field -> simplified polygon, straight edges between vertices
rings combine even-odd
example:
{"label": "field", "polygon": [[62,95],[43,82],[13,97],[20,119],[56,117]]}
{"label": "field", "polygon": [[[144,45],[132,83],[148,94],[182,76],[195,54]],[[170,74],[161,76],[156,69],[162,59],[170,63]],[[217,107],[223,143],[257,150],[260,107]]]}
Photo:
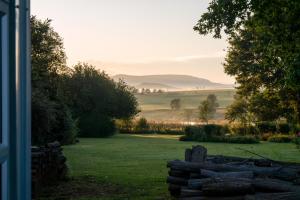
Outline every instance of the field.
{"label": "field", "polygon": [[[228,90],[207,90],[191,91],[169,92],[162,93],[140,94],[136,94],[141,110],[140,117],[144,117],[151,121],[175,122],[198,121],[198,107],[203,100],[210,94],[214,94],[217,96],[218,102],[220,106],[217,111],[215,118],[215,120],[219,121],[224,119],[225,108],[232,103],[235,90],[226,89]],[[181,99],[182,108],[178,111],[172,111],[170,108],[170,104],[171,100],[176,98]],[[192,115],[189,120],[184,109],[188,109],[192,110]]]}
{"label": "field", "polygon": [[165,181],[167,174],[166,161],[174,159],[183,159],[184,149],[196,144],[201,144],[208,148],[209,154],[218,154],[247,157],[253,157],[253,155],[237,149],[239,147],[252,151],[273,159],[278,160],[300,162],[300,153],[294,144],[287,144],[265,143],[250,145],[210,143],[179,142],[177,136],[159,135],[118,135],[107,139],[81,139],[79,144],[64,147],[64,151],[67,157],[73,179],[66,183],[56,186],[44,193],[46,199],[63,199],[86,200],[138,199],[161,200],[169,198]]}

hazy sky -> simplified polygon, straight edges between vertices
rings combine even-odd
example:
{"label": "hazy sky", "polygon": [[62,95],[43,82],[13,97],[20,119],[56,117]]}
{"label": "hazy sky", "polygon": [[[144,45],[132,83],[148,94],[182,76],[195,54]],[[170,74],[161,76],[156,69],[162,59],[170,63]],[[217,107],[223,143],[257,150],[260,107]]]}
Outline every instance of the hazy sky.
{"label": "hazy sky", "polygon": [[209,79],[216,82],[229,83],[233,83],[233,78],[224,74],[222,64],[224,57],[227,44],[225,39],[220,40],[214,39],[210,36],[202,36],[193,31],[193,27],[202,14],[208,6],[209,0],[32,0],[32,14],[42,19],[49,18],[53,20],[52,24],[57,32],[63,37],[69,64],[74,64],[79,61],[88,62],[95,65],[111,74],[116,74],[120,73],[133,75],[152,74],[183,74],[192,75]]}

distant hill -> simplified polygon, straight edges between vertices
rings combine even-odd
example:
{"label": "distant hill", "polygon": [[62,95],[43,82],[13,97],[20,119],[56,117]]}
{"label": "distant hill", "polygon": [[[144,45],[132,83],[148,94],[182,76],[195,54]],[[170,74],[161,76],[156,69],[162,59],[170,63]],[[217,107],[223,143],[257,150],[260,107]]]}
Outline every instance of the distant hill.
{"label": "distant hill", "polygon": [[165,84],[157,83],[141,83],[141,84],[134,86],[138,89],[143,89],[141,88],[150,89],[178,89],[176,88]]}
{"label": "distant hill", "polygon": [[[209,80],[192,76],[186,75],[153,75],[137,76],[120,74],[112,77],[114,78],[112,79],[117,80],[121,79],[123,80],[129,85],[139,88],[145,88],[160,89],[181,90],[204,89],[227,89],[235,87],[233,86],[235,85],[228,84],[224,84],[212,82]],[[155,87],[151,87],[153,86],[157,86]]]}

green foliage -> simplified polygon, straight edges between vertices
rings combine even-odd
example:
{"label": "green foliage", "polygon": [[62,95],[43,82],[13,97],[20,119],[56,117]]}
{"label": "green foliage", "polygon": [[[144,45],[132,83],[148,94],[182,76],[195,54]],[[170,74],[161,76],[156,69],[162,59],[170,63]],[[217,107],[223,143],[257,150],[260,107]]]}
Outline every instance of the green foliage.
{"label": "green foliage", "polygon": [[210,126],[194,127],[187,127],[186,129],[186,133],[185,135],[180,137],[179,140],[182,141],[191,141],[206,142],[227,143],[251,144],[257,143],[259,143],[259,139],[256,137],[252,135],[240,136],[242,135],[231,135],[225,134],[228,130],[228,128],[226,127],[221,126],[217,125],[208,125]]}
{"label": "green foliage", "polygon": [[172,110],[180,110],[181,106],[181,99],[177,98],[172,100],[171,99],[170,106]]}
{"label": "green foliage", "polygon": [[270,133],[263,133],[262,135],[261,133],[260,139],[263,141],[268,141],[268,139],[274,134]]}
{"label": "green foliage", "polygon": [[276,123],[272,122],[260,122],[256,124],[257,127],[260,133],[275,133],[277,132],[277,128]]}
{"label": "green foliage", "polygon": [[138,119],[137,121],[131,120],[118,120],[117,122],[117,126],[120,133],[131,134],[159,134],[178,135],[183,135],[184,133],[185,125],[178,123],[163,123],[151,122],[147,122],[148,126],[149,126],[147,130],[143,129],[137,128],[139,121]]}
{"label": "green foliage", "polygon": [[298,149],[300,149],[300,136],[297,136],[294,140],[295,144],[296,144]]}
{"label": "green foliage", "polygon": [[292,130],[292,128],[290,124],[286,123],[279,123],[277,126],[277,130],[279,133],[286,134],[290,133]]}
{"label": "green foliage", "polygon": [[132,93],[133,89],[124,83],[123,81],[115,82],[104,73],[97,70],[91,65],[78,63],[73,69],[67,67],[66,62],[66,57],[61,37],[54,30],[51,26],[51,20],[41,21],[32,16],[31,20],[32,44],[31,58],[32,56],[32,141],[33,145],[40,145],[57,140],[64,144],[70,144],[74,143],[78,134],[83,137],[106,137],[115,133],[116,128],[114,122],[115,119],[126,118],[130,118],[134,116],[138,113],[137,107],[138,103],[135,97]]}
{"label": "green foliage", "polygon": [[239,95],[235,95],[234,97],[235,101],[229,106],[228,106],[226,111],[225,118],[231,122],[237,121],[244,125],[245,126],[249,120],[248,104],[245,98],[243,98]]}
{"label": "green foliage", "polygon": [[116,133],[116,128],[114,120],[108,117],[98,113],[93,112],[80,116],[79,125],[80,133],[79,131],[79,136],[82,137],[87,137],[98,138],[102,137],[103,138],[111,136],[115,133]]}
{"label": "green foliage", "polygon": [[208,124],[209,116],[209,104],[207,100],[203,100],[205,101],[202,101],[199,107],[199,119],[204,122]]}
{"label": "green foliage", "polygon": [[296,0],[268,0],[264,1],[252,0],[231,1],[223,0],[213,0],[210,4],[207,12],[203,14],[194,29],[201,34],[213,33],[215,38],[220,38],[223,29],[228,36],[230,45],[224,65],[226,73],[235,77],[238,85],[238,94],[244,98],[249,106],[247,111],[254,121],[270,121],[277,120],[284,117],[290,123],[299,123],[300,117],[300,85],[298,80],[300,80],[300,46],[298,45],[300,40],[300,21],[298,20],[300,11],[300,1]]}
{"label": "green foliage", "polygon": [[199,107],[199,118],[204,122],[208,123],[209,119],[213,119],[215,114],[216,114],[216,110],[219,105],[217,102],[217,97],[213,94],[209,94],[206,100],[202,101]]}
{"label": "green foliage", "polygon": [[70,106],[74,114],[79,119],[80,137],[105,137],[113,135],[116,130],[114,119],[127,119],[135,116],[138,112],[137,107],[138,103],[135,97],[131,92],[131,88],[122,81],[116,83],[106,74],[97,70],[94,66],[84,63],[75,64],[73,71],[67,80],[67,89],[70,101]]}
{"label": "green foliage", "polygon": [[138,119],[138,120],[134,128],[135,131],[141,133],[147,133],[150,127],[146,118],[142,118]]}
{"label": "green foliage", "polygon": [[259,133],[259,129],[255,126],[250,125],[246,126],[241,125],[237,124],[233,124],[235,125],[230,126],[230,132],[235,135],[245,136],[246,135],[258,135]]}
{"label": "green foliage", "polygon": [[31,17],[31,39],[32,43],[31,47],[32,75],[32,145],[40,145],[57,140],[64,144],[74,143],[77,132],[76,125],[76,120],[74,120],[70,111],[65,102],[61,92],[63,89],[62,84],[62,75],[68,73],[68,69],[66,66],[66,58],[61,37],[54,30],[51,26],[51,20],[44,20],[46,21],[39,20],[35,17]]}
{"label": "green foliage", "polygon": [[209,142],[213,142],[234,143],[247,144],[258,143],[259,139],[254,134],[250,135],[246,135],[245,136],[244,131],[248,131],[249,132],[254,130],[243,130],[243,133],[238,135],[234,132],[233,134],[230,134],[230,131],[232,131],[232,129],[225,125],[218,125],[210,124],[212,125],[191,126],[186,127],[185,131],[185,135],[180,137],[179,140],[182,141],[188,141]]}
{"label": "green foliage", "polygon": [[294,139],[294,137],[289,135],[275,134],[277,135],[273,135],[268,138],[269,143],[270,142],[283,143],[288,143],[293,141]]}

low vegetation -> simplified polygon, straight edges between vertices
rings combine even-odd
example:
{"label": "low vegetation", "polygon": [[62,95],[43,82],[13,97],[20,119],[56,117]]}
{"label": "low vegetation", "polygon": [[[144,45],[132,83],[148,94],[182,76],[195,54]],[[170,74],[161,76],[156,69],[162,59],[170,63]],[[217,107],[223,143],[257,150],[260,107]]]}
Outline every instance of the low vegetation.
{"label": "low vegetation", "polygon": [[231,143],[248,144],[259,143],[259,138],[253,135],[239,135],[230,133],[230,130],[228,126],[218,125],[202,125],[198,126],[190,126],[186,127],[185,131],[185,135],[180,137],[180,141],[189,141],[208,142],[227,143]]}
{"label": "low vegetation", "polygon": [[186,125],[178,123],[173,123],[153,122],[148,122],[146,118],[139,118],[141,119],[133,120],[127,120],[129,119],[123,120],[118,120],[117,122],[117,126],[120,133],[131,134],[158,134],[179,135],[183,135]]}
{"label": "low vegetation", "polygon": [[79,144],[64,147],[64,152],[68,159],[68,163],[70,168],[70,174],[72,178],[69,182],[51,188],[44,192],[46,198],[61,199],[87,200],[96,199],[100,200],[127,199],[170,199],[168,194],[166,181],[167,173],[166,162],[175,159],[183,159],[184,155],[184,149],[189,148],[193,145],[200,144],[206,147],[211,155],[221,155],[236,156],[250,158],[254,155],[238,149],[240,148],[249,150],[272,159],[277,160],[296,162],[300,162],[300,153],[293,144],[287,143],[275,143],[263,142],[259,144],[241,144],[208,143],[182,142],[178,142],[178,136],[162,135],[116,135],[110,138],[102,139],[81,139]]}

